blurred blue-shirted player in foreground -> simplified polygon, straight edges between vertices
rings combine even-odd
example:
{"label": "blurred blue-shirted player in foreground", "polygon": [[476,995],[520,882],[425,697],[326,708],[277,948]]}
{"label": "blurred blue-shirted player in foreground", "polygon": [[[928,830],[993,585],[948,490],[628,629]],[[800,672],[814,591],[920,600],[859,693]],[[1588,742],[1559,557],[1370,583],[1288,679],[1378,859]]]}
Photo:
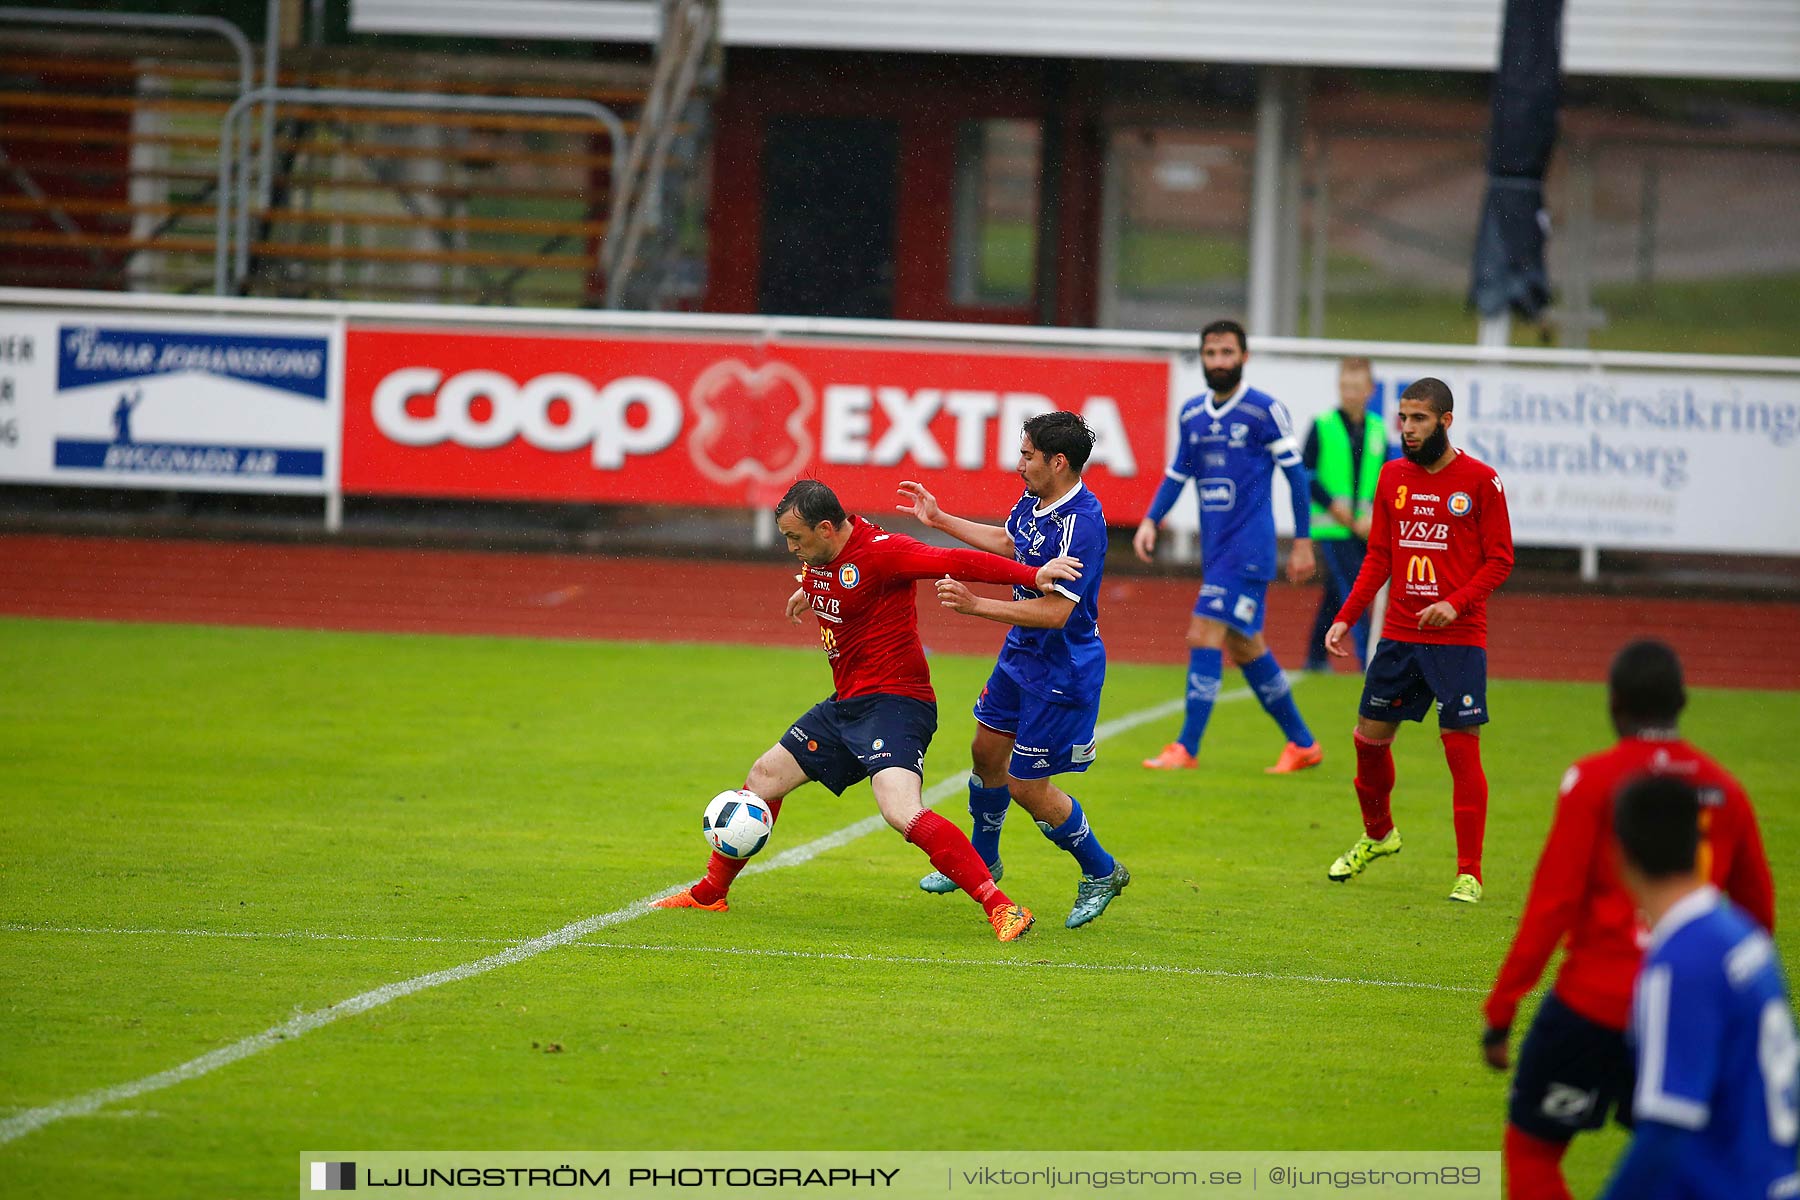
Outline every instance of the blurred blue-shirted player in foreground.
{"label": "blurred blue-shirted player in foreground", "polygon": [[[973,768],[969,784],[972,842],[997,880],[1000,876],[999,837],[1010,802],[1020,803],[1050,840],[1075,858],[1083,875],[1066,925],[1072,929],[1096,919],[1131,880],[1128,872],[1094,837],[1080,803],[1051,782],[1054,776],[1085,771],[1097,753],[1096,725],[1105,670],[1105,651],[1097,630],[1097,610],[1107,545],[1101,504],[1080,478],[1094,443],[1094,434],[1076,414],[1052,411],[1024,422],[1018,469],[1026,490],[1001,528],[945,514],[929,491],[916,482],[902,482],[903,512],[972,546],[1031,565],[1066,555],[1081,562],[1080,579],[1059,583],[1047,594],[1016,586],[1010,602],[977,597],[961,583],[947,578],[937,583],[940,602],[953,610],[1011,625],[993,671],[973,710],[978,725],[972,747]],[[936,871],[920,881],[921,889],[937,893],[954,892],[956,884]]]}
{"label": "blurred blue-shirted player in foreground", "polygon": [[1633,1103],[1634,1137],[1604,1194],[1605,1200],[1787,1200],[1800,1196],[1796,1149],[1800,1139],[1800,1043],[1773,942],[1766,931],[1709,885],[1698,866],[1701,800],[1693,785],[1671,775],[1644,776],[1621,789],[1613,823],[1622,853],[1622,875],[1652,927],[1650,947],[1636,983],[1631,1030],[1638,1068]]}
{"label": "blurred blue-shirted player in foreground", "polygon": [[1192,768],[1220,686],[1224,653],[1229,653],[1269,715],[1283,731],[1287,744],[1269,773],[1284,774],[1319,765],[1323,753],[1297,709],[1287,679],[1262,636],[1267,586],[1275,575],[1278,548],[1272,505],[1273,470],[1280,466],[1290,487],[1295,535],[1288,565],[1289,580],[1298,584],[1313,575],[1315,563],[1310,533],[1309,481],[1286,409],[1273,397],[1242,384],[1243,367],[1248,358],[1244,329],[1235,322],[1221,319],[1201,330],[1201,358],[1210,392],[1187,401],[1180,412],[1177,445],[1164,479],[1134,537],[1134,549],[1141,560],[1152,561],[1159,525],[1192,479],[1199,500],[1203,582],[1186,635],[1190,650],[1184,723],[1177,739],[1143,765],[1153,769]]}

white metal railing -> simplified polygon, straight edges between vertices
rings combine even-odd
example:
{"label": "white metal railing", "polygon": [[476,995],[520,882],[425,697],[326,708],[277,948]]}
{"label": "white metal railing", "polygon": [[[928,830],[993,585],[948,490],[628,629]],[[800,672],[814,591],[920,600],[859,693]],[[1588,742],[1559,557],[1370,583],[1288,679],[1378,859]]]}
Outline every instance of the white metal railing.
{"label": "white metal railing", "polygon": [[[609,135],[614,163],[623,160],[629,145],[621,119],[604,105],[589,100],[489,97],[347,89],[280,88],[257,88],[239,95],[222,118],[218,149],[218,198],[214,254],[214,292],[221,297],[248,277],[250,182],[241,168],[234,177],[236,126],[252,104],[264,103],[270,107],[282,102],[334,105],[357,108],[487,113],[520,113],[584,117],[593,120]],[[614,188],[606,236],[600,238],[596,266],[604,265],[607,249],[620,220],[623,196]],[[236,195],[236,252],[232,255],[231,200]]]}

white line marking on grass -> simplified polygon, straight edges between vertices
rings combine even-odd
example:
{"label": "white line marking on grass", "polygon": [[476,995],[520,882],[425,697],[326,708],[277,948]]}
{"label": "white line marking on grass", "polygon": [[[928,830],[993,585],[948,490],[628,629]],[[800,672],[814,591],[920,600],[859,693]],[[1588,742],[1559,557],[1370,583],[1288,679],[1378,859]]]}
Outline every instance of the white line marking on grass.
{"label": "white line marking on grass", "polygon": [[1238,980],[1361,986],[1485,995],[1483,988],[1416,981],[1202,968],[1168,964],[1064,962],[1015,958],[968,959],[729,947],[664,945],[583,941],[576,944],[578,948],[648,952],[695,953],[885,964],[969,967],[987,967],[1179,975]]}
{"label": "white line marking on grass", "polygon": [[412,994],[526,960],[607,927],[648,914],[650,902],[681,889],[681,884],[611,912],[590,917],[475,961],[375,988],[322,1009],[301,1013],[287,1021],[168,1069],[139,1079],[43,1106],[0,1120],[0,1144],[11,1142],[58,1120],[90,1114],[102,1107],[194,1079],[330,1024]]}
{"label": "white line marking on grass", "polygon": [[307,931],[230,931],[195,929],[137,928],[39,925],[12,922],[0,924],[0,931],[11,932],[82,935],[156,936],[256,940],[311,940],[359,942],[456,944],[463,945],[520,945],[529,939],[523,938],[447,938],[443,937],[338,933]]}
{"label": "white line marking on grass", "polygon": [[[616,910],[583,919],[475,961],[374,988],[330,1006],[308,1012],[166,1070],[134,1080],[28,1110],[0,1120],[0,1144],[6,1144],[62,1119],[90,1114],[105,1106],[195,1079],[347,1017],[354,1016],[415,993],[476,976],[533,958],[547,951],[569,945],[601,929],[646,915],[652,902],[684,889],[686,883],[675,885]],[[751,864],[743,874],[758,873],[801,864],[884,826],[878,814],[765,860]],[[1182,710],[1185,701],[1173,700],[1100,724],[1095,733],[1101,740]],[[940,781],[925,792],[926,803],[936,805],[961,790],[967,776],[965,771]],[[1249,698],[1251,692],[1241,689],[1219,697],[1218,704]]]}

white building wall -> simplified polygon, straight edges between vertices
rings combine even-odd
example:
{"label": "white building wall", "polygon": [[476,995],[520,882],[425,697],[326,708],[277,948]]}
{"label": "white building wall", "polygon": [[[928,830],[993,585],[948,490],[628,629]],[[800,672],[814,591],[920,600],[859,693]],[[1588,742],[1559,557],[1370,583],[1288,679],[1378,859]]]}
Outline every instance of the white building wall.
{"label": "white building wall", "polygon": [[[1497,57],[1502,0],[1387,0],[1374,4],[1335,0],[989,0],[722,0],[726,45],[1046,56],[1072,58],[1479,70],[1491,70]],[[1800,80],[1800,1],[1786,0],[1568,0],[1565,21],[1565,69],[1569,74]],[[353,0],[352,25],[357,32],[434,33],[515,38],[651,40],[657,24],[657,4],[651,0]]]}

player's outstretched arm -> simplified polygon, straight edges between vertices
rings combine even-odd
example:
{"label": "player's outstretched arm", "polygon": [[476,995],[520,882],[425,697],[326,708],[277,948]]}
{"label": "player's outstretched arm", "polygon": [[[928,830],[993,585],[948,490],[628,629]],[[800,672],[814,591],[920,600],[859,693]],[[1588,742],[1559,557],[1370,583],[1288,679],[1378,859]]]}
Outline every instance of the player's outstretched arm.
{"label": "player's outstretched arm", "polygon": [[1015,548],[1011,537],[1004,528],[961,518],[944,512],[931,492],[918,482],[907,480],[897,485],[901,501],[896,506],[896,510],[911,516],[927,527],[941,530],[977,549],[1004,557],[1015,557]]}
{"label": "player's outstretched arm", "polygon": [[1058,593],[1022,600],[1001,600],[978,596],[957,580],[946,577],[937,582],[936,587],[940,604],[951,611],[1026,628],[1062,628],[1075,608],[1075,602]]}
{"label": "player's outstretched arm", "polygon": [[[1003,556],[973,549],[935,547],[899,534],[883,536],[864,563],[880,575],[892,579],[919,579],[947,575],[971,582],[1001,584],[1034,588],[1041,591],[1047,586],[1040,578],[1054,580],[1078,577],[1081,563],[1073,559],[1053,560],[1042,568],[1023,563],[1009,555]],[[1053,566],[1057,569],[1046,578],[1042,573]]]}

